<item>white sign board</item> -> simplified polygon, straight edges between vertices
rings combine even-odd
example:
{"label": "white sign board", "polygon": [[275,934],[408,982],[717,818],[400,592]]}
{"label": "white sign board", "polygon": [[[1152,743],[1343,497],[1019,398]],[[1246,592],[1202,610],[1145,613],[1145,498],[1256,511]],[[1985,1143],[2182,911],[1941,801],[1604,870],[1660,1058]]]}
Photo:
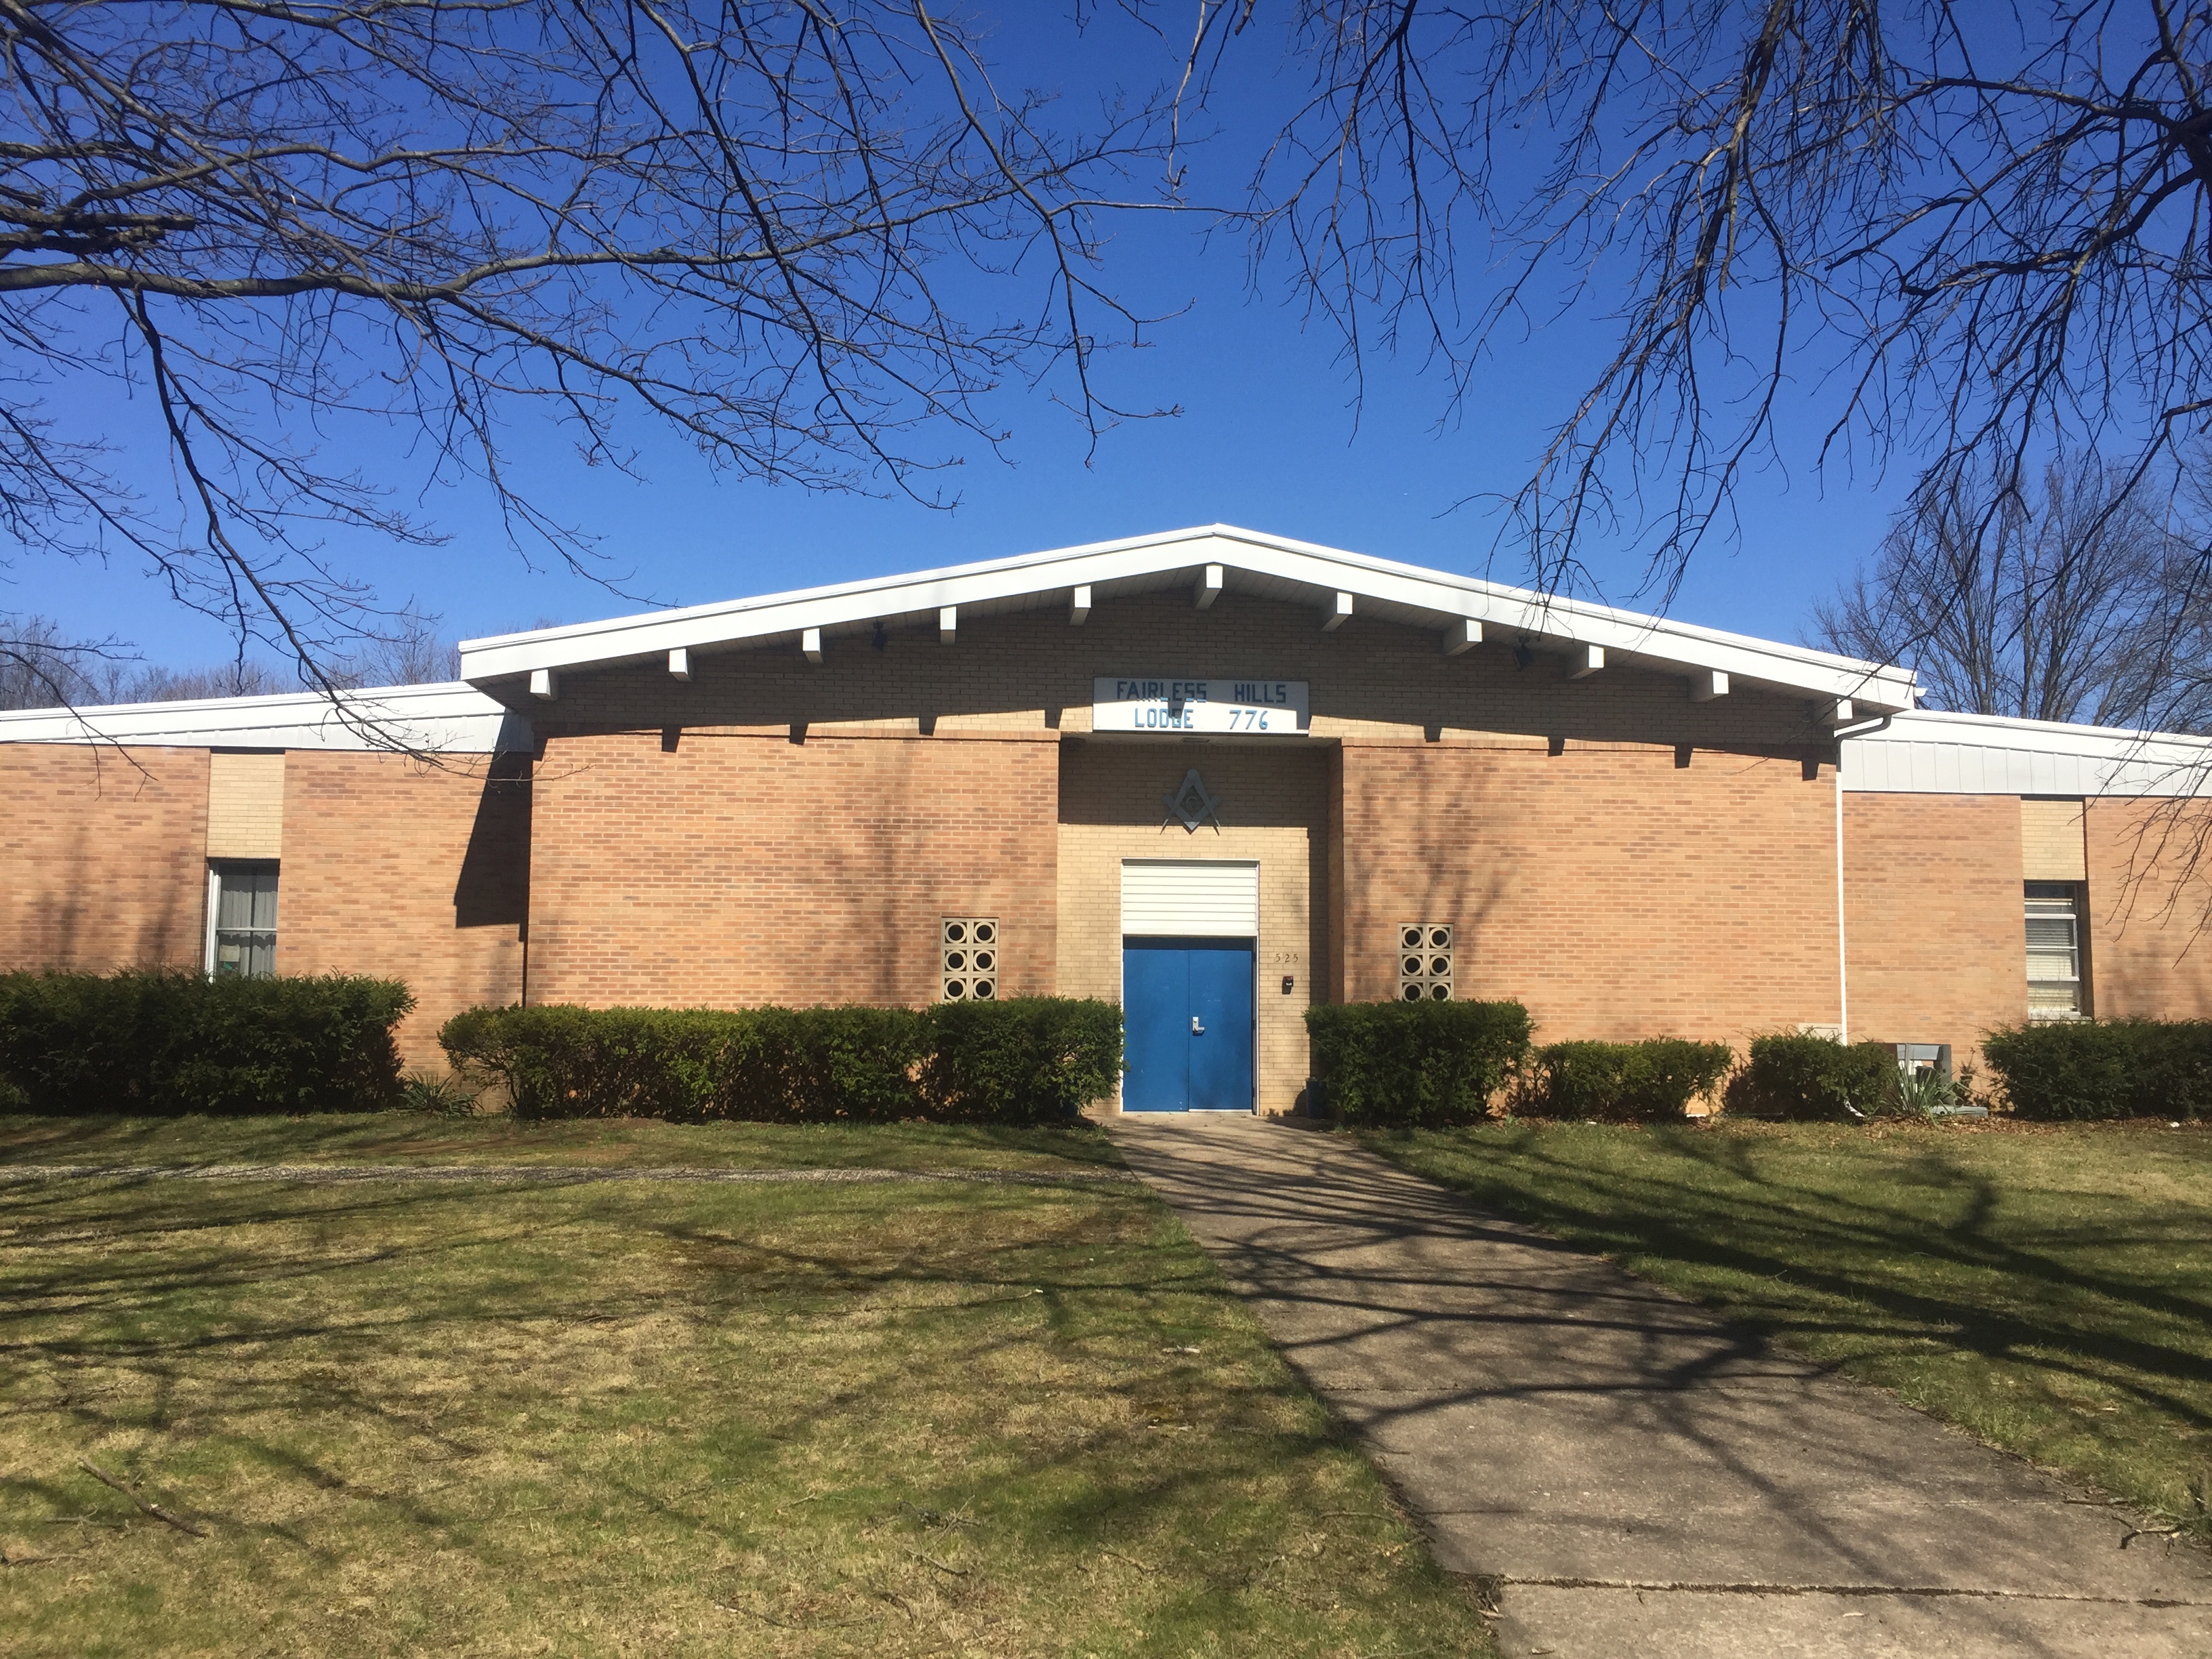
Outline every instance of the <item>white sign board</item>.
{"label": "white sign board", "polygon": [[1099,732],[1278,736],[1306,736],[1310,723],[1309,683],[1262,678],[1123,678],[1100,677],[1094,680],[1093,729]]}

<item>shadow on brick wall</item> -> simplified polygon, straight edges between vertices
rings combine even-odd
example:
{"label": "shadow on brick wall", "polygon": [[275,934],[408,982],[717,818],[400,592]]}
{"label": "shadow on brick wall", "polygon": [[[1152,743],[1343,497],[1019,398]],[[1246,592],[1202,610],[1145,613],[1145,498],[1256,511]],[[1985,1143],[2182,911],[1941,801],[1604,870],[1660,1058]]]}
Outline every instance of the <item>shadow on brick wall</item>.
{"label": "shadow on brick wall", "polygon": [[532,811],[532,758],[527,753],[515,752],[493,756],[479,797],[454,893],[455,924],[458,928],[524,926],[527,917]]}

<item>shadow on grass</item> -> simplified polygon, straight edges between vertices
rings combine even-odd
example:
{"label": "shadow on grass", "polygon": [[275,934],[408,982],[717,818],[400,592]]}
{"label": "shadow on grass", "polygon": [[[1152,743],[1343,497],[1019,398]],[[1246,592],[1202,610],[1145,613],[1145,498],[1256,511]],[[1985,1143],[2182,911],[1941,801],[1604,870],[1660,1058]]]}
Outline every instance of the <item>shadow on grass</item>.
{"label": "shadow on grass", "polygon": [[2212,1297],[2192,1288],[2212,1249],[2212,1203],[2158,1203],[2115,1194],[2099,1203],[2053,1201],[1946,1147],[1841,1146],[1830,1162],[1790,1157],[1773,1141],[1705,1131],[1642,1131],[1650,1153],[1617,1160],[1589,1158],[1589,1139],[1555,1130],[1522,1128],[1454,1147],[1449,1136],[1376,1138],[1375,1146],[1474,1197],[1565,1237],[1709,1272],[1733,1315],[1778,1335],[1876,1344],[1929,1339],[2121,1386],[2197,1427],[2212,1426],[2207,1366],[2212,1366]]}
{"label": "shadow on grass", "polygon": [[505,1115],[457,1118],[398,1110],[368,1114],[317,1114],[297,1116],[172,1117],[0,1115],[0,1164],[63,1164],[284,1162],[306,1158],[487,1159],[532,1163],[614,1158],[660,1164],[805,1168],[878,1164],[915,1168],[933,1160],[985,1167],[1047,1161],[1111,1166],[1120,1162],[1109,1139],[1087,1120],[1063,1125],[774,1123],[674,1124],[650,1119],[517,1120]]}
{"label": "shadow on grass", "polygon": [[1719,1310],[1744,1340],[1774,1339],[1789,1351],[1900,1390],[1907,1400],[2040,1462],[2075,1472],[2193,1534],[2212,1535],[2212,1136],[2093,1130],[2034,1134],[1925,1128],[1885,1132],[1822,1127],[1626,1129],[1519,1124],[1454,1132],[1370,1136],[1369,1145],[1494,1212],[1578,1247],[1604,1251],[1636,1273]]}
{"label": "shadow on grass", "polygon": [[[1825,1145],[1783,1134],[1765,1148],[1720,1133],[1521,1127],[1370,1137],[1401,1169],[1343,1155],[1341,1139],[1272,1130],[1126,1130],[1126,1155],[1213,1249],[1298,1368],[1441,1516],[1467,1516],[1468,1550],[1522,1549],[1607,1575],[1768,1578],[1783,1560],[1797,1583],[1923,1583],[1938,1556],[1968,1582],[1984,1583],[1982,1563],[2081,1562],[2079,1594],[2108,1593],[2094,1557],[2122,1543],[2124,1521],[2052,1505],[2058,1493],[1880,1397],[1826,1385],[1830,1370],[1869,1376],[1868,1354],[1930,1358],[1962,1343],[2060,1383],[2089,1381],[2136,1407],[2138,1421],[2098,1429],[2136,1464],[2077,1458],[2069,1464],[2149,1507],[2183,1503],[2185,1440],[2212,1417],[2212,1353],[2199,1285],[2172,1264],[2204,1261],[2202,1206],[2140,1194],[2128,1203],[2023,1202],[2006,1170],[1951,1158],[1942,1140]],[[1999,1433],[2008,1424],[1958,1419],[2038,1456],[2052,1449]],[[1677,1291],[1717,1304],[1734,1318],[1717,1320]]]}
{"label": "shadow on grass", "polygon": [[[1286,1528],[1375,1534],[1369,1519],[1326,1518],[1316,1493],[1371,1479],[1154,1202],[1141,1194],[896,1187],[631,1193],[617,1188],[250,1188],[112,1180],[0,1190],[0,1365],[15,1376],[0,1417],[14,1443],[0,1508],[59,1516],[108,1501],[67,1471],[76,1448],[145,1444],[157,1470],[202,1469],[186,1486],[213,1510],[256,1480],[296,1495],[225,1515],[167,1501],[235,1538],[266,1537],[321,1562],[345,1553],[324,1524],[253,1513],[341,1504],[349,1528],[515,1559],[508,1516],[541,1500],[575,1528],[610,1522],[706,1557],[836,1537],[874,1561],[906,1514],[976,1513],[975,1571],[1061,1579],[1051,1596],[1079,1605],[1079,1557],[1117,1546],[1146,1559],[1128,1592],[1169,1621],[1224,1617],[1219,1602],[1261,1586],[1284,1605],[1376,1597],[1431,1571],[1417,1553],[1358,1568],[1372,1583],[1278,1582]],[[671,1426],[666,1452],[622,1451],[640,1423]],[[1385,1518],[1379,1545],[1402,1551],[1407,1534]],[[424,1392],[426,1371],[466,1383]]]}

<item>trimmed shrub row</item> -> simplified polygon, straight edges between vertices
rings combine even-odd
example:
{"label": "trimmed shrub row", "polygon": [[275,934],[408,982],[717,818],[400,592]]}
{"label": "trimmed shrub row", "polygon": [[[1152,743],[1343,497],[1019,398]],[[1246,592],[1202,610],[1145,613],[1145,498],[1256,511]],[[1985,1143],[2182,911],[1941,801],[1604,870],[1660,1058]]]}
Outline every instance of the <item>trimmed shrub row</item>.
{"label": "trimmed shrub row", "polygon": [[1900,1109],[1895,1050],[1881,1042],[1845,1045],[1825,1037],[1792,1035],[1756,1037],[1741,1070],[1730,1045],[1669,1038],[1627,1042],[1577,1041],[1530,1048],[1528,1012],[1519,1003],[1391,1003],[1321,1006],[1307,1011],[1316,1079],[1324,1087],[1324,1108],[1347,1124],[1371,1127],[1431,1127],[1467,1122],[1485,1116],[1502,1088],[1516,1115],[1614,1121],[1680,1120],[1692,1103],[1723,1090],[1726,1110],[1753,1115],[1815,1121],[1877,1115]]}
{"label": "trimmed shrub row", "polygon": [[[1729,1044],[1665,1038],[1629,1042],[1564,1042],[1531,1051],[1529,1017],[1516,1002],[1389,1002],[1314,1006],[1306,1012],[1316,1081],[1323,1088],[1322,1107],[1346,1124],[1370,1127],[1442,1127],[1484,1118],[1501,1090],[1509,1089],[1512,1110],[1526,1115],[1621,1121],[1662,1121],[1684,1117],[1691,1101],[1713,1094],[1729,1077],[1735,1057]],[[1864,1053],[1828,1042],[1824,1046],[1857,1069],[1839,1086],[1829,1082],[1830,1055],[1802,1047],[1822,1039],[1762,1038],[1753,1044],[1754,1066],[1729,1085],[1730,1104],[1744,1100],[1743,1077],[1757,1072],[1757,1096],[1781,1115],[1844,1115],[1830,1106],[1829,1095],[1837,1085],[1856,1093],[1865,1085]],[[1893,1055],[1878,1045],[1863,1045],[1894,1073]]]}
{"label": "trimmed shrub row", "polygon": [[1433,1127],[1465,1122],[1486,1115],[1492,1097],[1528,1056],[1531,1026],[1526,1008],[1516,1002],[1393,1002],[1316,1006],[1305,1011],[1315,1079],[1324,1089],[1326,1109],[1346,1123],[1376,1127]]}
{"label": "trimmed shrub row", "polygon": [[228,1115],[379,1110],[398,1103],[402,1088],[392,1030],[413,1006],[412,995],[399,981],[355,976],[210,979],[192,972],[126,971],[111,975],[52,972],[0,974],[0,1091],[9,1109],[58,1115]]}
{"label": "trimmed shrub row", "polygon": [[454,1067],[474,1081],[502,1086],[517,1116],[530,1118],[646,1116],[679,1121],[890,1121],[915,1117],[966,1121],[1036,1122],[1066,1118],[1112,1091],[1121,1065],[1121,1011],[1101,1000],[1018,997],[993,1003],[940,1004],[924,1011],[860,1006],[740,1010],[588,1009],[562,1005],[468,1010],[447,1022],[439,1038]]}
{"label": "trimmed shrub row", "polygon": [[[521,1117],[651,1116],[672,1120],[1050,1121],[1110,1094],[1121,1067],[1121,1011],[1097,1000],[1024,998],[912,1009],[858,1006],[736,1011],[538,1007],[470,1010],[448,1020],[439,1038],[457,1070],[477,1083],[499,1084]],[[354,976],[210,980],[192,972],[126,971],[110,975],[52,972],[0,974],[0,1109],[58,1114],[222,1114],[380,1110],[404,1098],[392,1031],[414,1001],[401,982]],[[1671,1120],[1725,1079],[1729,1112],[1806,1121],[1878,1115],[1901,1107],[1893,1050],[1808,1036],[1761,1036],[1734,1078],[1726,1043],[1563,1042],[1531,1052],[1529,1017],[1517,1002],[1392,1002],[1309,1008],[1314,1070],[1330,1110],[1350,1124],[1437,1126],[1479,1119],[1510,1083],[1514,1109],[1528,1115],[1613,1121]],[[2212,1116],[2212,1022],[2083,1021],[2025,1025],[1989,1036],[1984,1051],[2016,1115],[2044,1121]]]}
{"label": "trimmed shrub row", "polygon": [[1613,1121],[1650,1121],[1683,1118],[1692,1100],[1710,1095],[1726,1078],[1735,1060],[1730,1044],[1656,1038],[1639,1042],[1566,1041],[1540,1048],[1513,1102],[1514,1110],[1520,1115]]}
{"label": "trimmed shrub row", "polygon": [[1724,1097],[1725,1109],[1733,1113],[1796,1121],[1832,1121],[1876,1115],[1890,1110],[1895,1101],[1899,1074],[1895,1049],[1881,1042],[1844,1043],[1819,1036],[1778,1035],[1753,1038],[1747,1064],[1729,1082]]}
{"label": "trimmed shrub row", "polygon": [[1984,1054],[2017,1116],[2039,1121],[2082,1121],[2148,1116],[2187,1121],[2212,1115],[2212,1022],[2069,1021],[2026,1025],[1993,1033],[1984,1041]]}

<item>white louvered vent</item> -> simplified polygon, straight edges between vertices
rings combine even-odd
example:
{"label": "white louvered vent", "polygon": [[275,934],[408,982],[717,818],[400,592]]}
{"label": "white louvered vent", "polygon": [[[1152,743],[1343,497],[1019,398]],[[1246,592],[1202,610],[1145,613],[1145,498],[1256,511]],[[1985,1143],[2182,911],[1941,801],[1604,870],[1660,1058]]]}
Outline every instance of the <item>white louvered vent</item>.
{"label": "white louvered vent", "polygon": [[1127,860],[1122,865],[1121,931],[1125,936],[1174,936],[1256,938],[1258,931],[1258,865],[1249,861],[1180,861]]}

